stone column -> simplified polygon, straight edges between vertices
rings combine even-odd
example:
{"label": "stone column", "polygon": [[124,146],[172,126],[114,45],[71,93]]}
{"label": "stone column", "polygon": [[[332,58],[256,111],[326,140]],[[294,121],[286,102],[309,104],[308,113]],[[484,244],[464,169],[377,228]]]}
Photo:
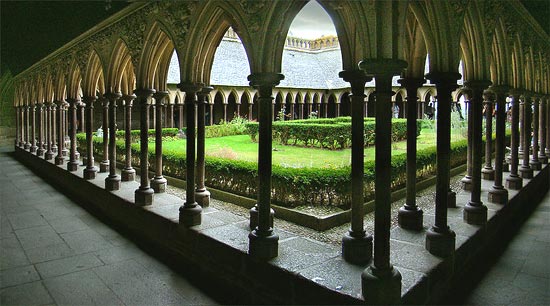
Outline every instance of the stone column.
{"label": "stone column", "polygon": [[154,89],[138,89],[134,91],[137,97],[137,102],[140,108],[140,180],[140,184],[139,188],[135,190],[135,204],[140,206],[151,205],[153,202],[153,198],[154,190],[150,187],[150,183],[148,169],[148,139],[149,117],[148,111],[149,105],[148,103],[155,91]]}
{"label": "stone column", "polygon": [[30,106],[31,116],[31,139],[30,144],[31,144],[30,148],[30,152],[36,154],[37,150],[36,137],[36,103],[35,103]]}
{"label": "stone column", "polygon": [[86,125],[85,129],[86,135],[86,155],[86,167],[83,172],[84,179],[90,180],[95,179],[98,171],[98,168],[94,165],[93,146],[93,103],[97,100],[97,96],[86,96],[82,98],[85,105],[85,121]]}
{"label": "stone column", "polygon": [[69,131],[70,133],[70,144],[69,161],[67,164],[67,170],[72,172],[77,170],[79,163],[76,156],[76,151],[77,143],[76,145],[77,113],[77,105],[81,101],[71,98],[66,100],[69,104],[69,111],[70,125],[71,127]]}
{"label": "stone column", "polygon": [[58,115],[57,126],[57,139],[58,147],[57,154],[54,161],[56,165],[62,165],[64,162],[63,149],[64,151],[64,134],[63,117],[64,101],[58,101],[57,104],[58,105],[57,110]]}
{"label": "stone column", "polygon": [[204,208],[209,206],[210,200],[210,192],[206,189],[205,182],[205,108],[208,107],[208,98],[209,94],[214,88],[210,86],[206,86],[198,93],[197,112],[197,150],[196,163],[197,183],[195,191],[195,198],[198,204]]}
{"label": "stone column", "polygon": [[43,103],[39,103],[37,107],[38,111],[38,134],[37,153],[36,151],[37,156],[43,156],[45,152],[44,147],[44,105]]}
{"label": "stone column", "polygon": [[251,226],[253,223],[254,214],[257,214],[257,226],[253,226],[253,229],[249,235],[249,254],[257,258],[264,260],[270,259],[278,256],[278,243],[279,237],[273,232],[273,211],[271,208],[271,185],[272,163],[272,118],[273,88],[276,86],[284,79],[284,75],[275,73],[255,73],[248,76],[251,86],[255,88],[258,92],[258,115],[259,129],[258,142],[259,146],[258,155],[258,202],[255,207],[251,211]]}
{"label": "stone column", "polygon": [[197,101],[196,93],[202,89],[202,84],[192,83],[179,83],[178,88],[185,93],[185,99],[186,125],[187,123],[186,132],[186,198],[183,206],[180,207],[179,212],[179,224],[185,226],[192,226],[201,224],[202,218],[202,209],[196,201],[195,196],[195,128],[195,105]]}
{"label": "stone column", "polygon": [[546,112],[547,104],[546,97],[542,96],[540,101],[539,112],[539,134],[540,144],[539,153],[538,157],[540,162],[543,164],[548,164],[548,158],[546,155],[546,146],[547,138],[546,140],[547,127]]}
{"label": "stone column", "polygon": [[103,158],[100,163],[99,172],[102,173],[109,171],[109,103],[109,99],[105,97],[101,97],[103,110],[102,115],[103,143],[102,141],[103,154]]}
{"label": "stone column", "polygon": [[45,122],[46,130],[46,146],[47,146],[44,158],[47,160],[49,160],[53,159],[53,155],[54,155],[52,148],[52,135],[53,137],[52,128],[52,124],[53,120],[52,116],[53,102],[47,102],[46,105],[46,118]]}
{"label": "stone column", "polygon": [[68,157],[69,153],[69,147],[70,146],[65,143],[69,140],[68,133],[68,109],[69,105],[65,100],[63,103],[62,121],[63,127],[63,141],[62,152],[62,156],[67,157]]}
{"label": "stone column", "polygon": [[520,98],[522,91],[516,89],[512,89],[510,93],[512,97],[512,111],[511,134],[511,150],[510,169],[510,173],[506,180],[505,184],[507,188],[514,190],[518,190],[522,188],[522,178],[518,175],[519,153],[519,142],[520,138],[519,127],[519,119],[520,115],[519,110],[520,102]]}
{"label": "stone column", "polygon": [[480,80],[465,81],[465,85],[472,90],[471,109],[472,107],[472,131],[473,129],[472,138],[473,151],[472,156],[472,182],[471,195],[469,203],[465,205],[463,217],[465,222],[469,224],[482,225],[487,222],[487,208],[481,200],[481,178],[482,156],[482,136],[483,116],[482,112],[483,106],[483,92],[491,83],[490,81]]}
{"label": "stone column", "polygon": [[421,230],[423,227],[423,211],[416,204],[416,175],[417,167],[416,162],[417,140],[417,103],[418,99],[417,94],[418,90],[424,83],[425,79],[403,78],[398,81],[407,90],[407,97],[406,101],[407,109],[407,182],[406,204],[398,210],[398,223],[401,228],[412,230]]}
{"label": "stone column", "polygon": [[166,191],[167,180],[163,177],[162,170],[163,165],[162,162],[162,111],[164,107],[164,99],[169,95],[168,91],[157,91],[153,96],[155,103],[155,145],[155,175],[151,182],[151,186],[155,193],[162,193]]}
{"label": "stone column", "polygon": [[[108,124],[109,122],[108,131],[109,135],[108,138],[108,143],[109,171],[109,175],[105,179],[105,189],[109,191],[118,190],[120,189],[120,184],[121,180],[120,176],[116,172],[116,115],[117,101],[122,95],[119,93],[106,93],[105,98],[109,100],[108,117]],[[104,136],[107,131],[104,129]]]}
{"label": "stone column", "polygon": [[359,63],[359,68],[369,75],[374,75],[376,86],[375,92],[376,98],[375,154],[375,197],[374,254],[372,264],[361,274],[362,284],[362,294],[369,302],[377,304],[394,304],[401,299],[401,273],[390,264],[391,197],[391,139],[392,119],[391,98],[394,94],[392,90],[392,79],[394,75],[399,75],[406,66],[406,62],[399,60],[364,60]]}
{"label": "stone column", "polygon": [[49,121],[50,127],[50,134],[51,132],[50,139],[52,151],[53,153],[57,153],[58,149],[57,142],[57,113],[56,111],[58,107],[57,108],[58,101],[53,101],[51,105],[50,116],[50,123]]}
{"label": "stone column", "polygon": [[532,153],[530,165],[533,170],[541,170],[542,165],[538,158],[539,154],[539,107],[540,101],[539,103],[540,96],[534,96],[533,99],[534,104],[532,121],[533,129]]}
{"label": "stone column", "polygon": [[[184,113],[183,108],[183,104],[179,104],[178,106],[179,110],[179,115],[178,119],[179,123],[179,129],[181,130],[183,127],[183,117]],[[213,118],[213,116],[210,117]]]}
{"label": "stone column", "polygon": [[169,104],[168,109],[168,125],[170,128],[174,128],[174,104]]}
{"label": "stone column", "polygon": [[18,147],[24,147],[24,106],[18,106],[17,109],[18,123],[19,121],[18,130],[18,136],[19,134],[18,140],[18,144],[17,142]]}
{"label": "stone column", "polygon": [[351,101],[352,119],[352,137],[351,160],[351,177],[352,181],[351,186],[351,228],[344,236],[342,240],[342,257],[348,262],[355,264],[365,264],[369,262],[372,257],[373,241],[372,235],[367,235],[364,226],[364,185],[363,181],[364,175],[364,116],[365,84],[373,78],[367,77],[363,71],[359,70],[347,70],[339,73],[340,78],[349,83],[350,83],[352,92],[350,97]]}
{"label": "stone column", "polygon": [[488,201],[494,203],[505,204],[508,200],[508,192],[503,185],[503,166],[505,158],[505,154],[506,140],[505,136],[506,130],[506,112],[505,108],[506,98],[510,87],[503,85],[498,86],[493,86],[489,89],[496,95],[496,132],[495,155],[494,184],[488,194]]}
{"label": "stone column", "polygon": [[452,93],[457,87],[457,81],[462,76],[458,73],[454,72],[434,72],[426,75],[426,78],[436,85],[438,103],[437,104],[437,145],[436,143],[437,155],[436,194],[435,202],[435,224],[426,232],[426,248],[430,253],[441,257],[445,257],[454,254],[456,234],[452,231],[448,225],[447,215],[448,199],[448,193],[450,182],[450,144],[451,128],[450,124]]}
{"label": "stone column", "polygon": [[21,125],[20,118],[20,108],[19,106],[15,106],[15,119],[16,123],[15,132],[14,149],[15,148],[19,147],[20,139],[20,129]]}
{"label": "stone column", "polygon": [[464,87],[464,94],[468,99],[464,101],[467,108],[467,173],[461,180],[462,185],[464,190],[471,191],[472,183],[472,155],[473,151],[472,150],[473,146],[472,142],[473,136],[472,138],[473,133],[472,126],[472,106],[471,101],[472,93],[470,89]]}
{"label": "stone column", "polygon": [[85,121],[86,123],[85,117],[86,119],[85,113],[85,109],[86,105],[85,102],[82,102],[78,104],[78,106],[80,109],[80,116],[81,120],[80,125],[80,132],[85,132]]}
{"label": "stone column", "polygon": [[31,145],[29,139],[29,118],[30,106],[25,104],[24,109],[24,149],[26,150],[30,150]]}
{"label": "stone column", "polygon": [[523,178],[527,178],[529,179],[533,177],[533,170],[530,165],[529,161],[529,157],[531,134],[531,103],[531,93],[525,93],[523,103],[523,119],[521,132],[522,136],[523,144],[523,151],[522,164],[519,169],[520,175]]}
{"label": "stone column", "polygon": [[481,171],[482,179],[489,180],[494,180],[495,172],[492,165],[492,128],[492,124],[493,104],[495,99],[494,94],[490,91],[487,90],[483,92],[483,102],[485,106],[485,128],[486,126],[485,133],[486,140],[485,153],[485,164]]}
{"label": "stone column", "polygon": [[520,101],[521,101],[519,105],[519,132],[520,130],[519,137],[519,145],[518,152],[520,160],[522,160],[524,151],[524,134],[523,130],[524,126],[523,124],[525,120],[525,110],[524,112],[525,104],[525,96],[523,96]]}
{"label": "stone column", "polygon": [[125,114],[125,166],[121,172],[121,181],[134,181],[136,172],[132,165],[132,156],[131,145],[132,141],[131,136],[132,114],[132,106],[133,100],[137,97],[134,95],[124,95],[123,98],[125,102],[124,110]]}
{"label": "stone column", "polygon": [[546,114],[545,112],[546,120],[546,127],[545,132],[546,130],[546,138],[545,136],[546,142],[544,154],[550,159],[550,95],[546,95],[545,97],[546,101]]}

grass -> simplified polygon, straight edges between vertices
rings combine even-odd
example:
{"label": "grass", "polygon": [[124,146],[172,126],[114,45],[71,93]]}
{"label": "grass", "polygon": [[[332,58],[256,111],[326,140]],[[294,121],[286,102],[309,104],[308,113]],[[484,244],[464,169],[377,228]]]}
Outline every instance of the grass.
{"label": "grass", "polygon": [[[351,161],[351,149],[337,150],[331,150],[316,148],[283,145],[273,142],[272,160],[274,164],[286,167],[311,167],[334,168],[350,165]],[[258,143],[252,142],[249,135],[239,135],[214,138],[207,138],[205,143],[207,156],[211,156],[257,162],[258,154]],[[417,140],[417,147],[420,149],[436,145],[436,134],[434,129],[423,129]],[[171,141],[163,141],[163,147],[167,150],[178,150],[185,151],[186,139],[179,139]],[[392,155],[406,153],[406,141],[392,143]],[[374,159],[375,153],[375,146],[364,148],[365,160]],[[459,128],[452,133],[452,142],[464,138],[463,134]],[[154,144],[150,144],[150,149],[154,150]]]}

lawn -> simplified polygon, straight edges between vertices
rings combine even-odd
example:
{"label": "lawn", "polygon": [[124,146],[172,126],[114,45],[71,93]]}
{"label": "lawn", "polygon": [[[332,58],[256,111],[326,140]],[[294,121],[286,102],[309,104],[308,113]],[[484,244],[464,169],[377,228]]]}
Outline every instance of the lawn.
{"label": "lawn", "polygon": [[[346,166],[350,164],[351,160],[351,149],[338,150],[334,150],[286,145],[281,145],[273,141],[273,164],[280,165],[286,167],[321,167],[332,168]],[[252,142],[249,135],[239,135],[214,138],[206,138],[206,155],[211,156],[250,161],[256,162],[258,157],[258,142]],[[417,140],[418,150],[435,145],[435,130],[424,128]],[[179,139],[171,141],[163,141],[163,147],[165,151],[178,150],[185,151],[186,139]],[[392,143],[392,155],[406,153],[406,141]],[[374,146],[365,148],[364,153],[366,159],[374,159],[375,150]],[[461,129],[457,129],[452,134],[452,141],[463,139],[464,137]],[[154,149],[154,144],[150,144],[150,149]]]}

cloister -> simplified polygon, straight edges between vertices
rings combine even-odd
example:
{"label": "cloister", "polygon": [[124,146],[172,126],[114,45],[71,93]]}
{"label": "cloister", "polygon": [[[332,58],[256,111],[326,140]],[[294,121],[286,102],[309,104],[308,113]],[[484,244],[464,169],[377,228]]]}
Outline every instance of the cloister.
{"label": "cloister", "polygon": [[[286,38],[291,22],[308,1],[209,1],[139,2],[133,3],[15,76],[16,155],[37,168],[53,163],[66,174],[57,180],[75,193],[96,190],[85,186],[106,172],[102,194],[96,194],[98,205],[113,210],[113,219],[120,220],[125,208],[114,208],[116,197],[145,213],[163,199],[167,181],[162,172],[162,126],[186,126],[186,193],[175,220],[162,221],[176,224],[165,235],[179,240],[159,243],[170,255],[187,256],[186,261],[198,265],[217,244],[201,244],[200,226],[211,196],[204,182],[204,128],[220,119],[230,120],[234,113],[259,121],[258,186],[257,205],[251,209],[247,249],[238,253],[221,252],[231,264],[213,263],[225,281],[239,280],[240,287],[266,288],[266,301],[300,303],[299,290],[315,286],[314,280],[300,286],[303,276],[276,274],[275,260],[284,253],[271,208],[272,122],[284,103],[293,118],[306,118],[315,109],[321,117],[352,116],[351,184],[351,223],[349,232],[342,233],[341,256],[346,264],[365,266],[360,278],[362,295],[330,300],[379,304],[437,302],[439,286],[431,283],[421,297],[405,296],[399,262],[391,262],[391,143],[392,102],[404,105],[399,116],[407,119],[407,202],[399,211],[399,228],[424,235],[425,250],[454,268],[457,262],[475,261],[476,251],[460,256],[455,251],[463,246],[449,222],[448,209],[460,206],[463,223],[476,227],[474,236],[489,240],[496,231],[486,230],[500,214],[489,213],[488,203],[518,208],[548,189],[548,160],[550,153],[550,38],[517,0],[423,1],[318,1],[333,20],[339,37],[310,41]],[[284,48],[329,49],[338,44],[343,64],[338,76],[349,86],[335,90],[280,88]],[[427,96],[437,97],[437,171],[434,221],[423,233],[424,214],[416,205],[416,120],[423,115],[422,105]],[[468,104],[468,163],[463,185],[470,198],[463,204],[450,187],[450,163],[451,105],[461,94]],[[212,68],[216,49],[226,34],[240,41],[246,52],[250,73],[245,81],[251,86],[211,86]],[[376,117],[375,232],[364,231],[364,173],[364,115]],[[130,131],[132,127],[132,109],[137,110],[141,144],[148,142],[148,128],[155,128],[155,159],[150,161],[147,146],[140,146],[139,186],[130,195],[116,192],[132,186],[137,174],[131,163]],[[164,236],[158,232],[163,213],[155,215],[149,232],[139,212],[131,211],[130,216],[140,216],[125,225],[149,239]],[[95,163],[93,152],[94,115],[101,114],[101,124],[107,132],[102,161]],[[123,116],[126,135],[125,166],[117,170],[115,137],[117,117]],[[177,58],[180,78],[176,88],[167,82],[172,54]],[[77,127],[82,124],[86,137],[86,156],[79,156],[76,137]],[[511,138],[506,143],[506,102],[511,108]],[[483,106],[488,119],[495,109],[496,126],[483,125]],[[295,287],[286,287],[287,278],[298,279]],[[148,164],[155,164],[155,175],[150,179]],[[317,298],[341,294],[334,290]],[[425,74],[426,58],[429,53],[429,72]],[[485,147],[482,143],[483,135],[489,136]],[[376,112],[367,111],[372,104],[376,106]],[[310,295],[310,302],[323,302]],[[398,86],[391,82],[399,75]],[[506,145],[512,150],[506,157]],[[494,132],[497,140],[489,141]],[[176,123],[174,112],[180,113]],[[456,82],[463,78],[463,87]],[[223,111],[214,111],[221,104]]]}

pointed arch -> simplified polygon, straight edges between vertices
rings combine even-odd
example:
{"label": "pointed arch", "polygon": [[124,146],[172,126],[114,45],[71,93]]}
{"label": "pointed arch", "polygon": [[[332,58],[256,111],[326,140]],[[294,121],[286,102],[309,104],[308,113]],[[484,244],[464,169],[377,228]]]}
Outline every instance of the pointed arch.
{"label": "pointed arch", "polygon": [[[168,31],[165,30],[163,25],[159,21],[154,20],[151,25],[150,29],[146,31],[145,42],[137,70],[136,77],[136,86],[139,89],[155,89],[155,79],[155,74],[161,58],[167,61],[166,73],[167,73],[170,60],[170,57],[166,60],[164,52],[167,48],[174,49],[173,40],[170,36]],[[181,66],[181,61],[178,60]]]}
{"label": "pointed arch", "polygon": [[[122,38],[118,38],[113,49],[111,53],[108,67],[106,72],[105,85],[106,91],[113,93],[122,92],[122,81],[124,76],[128,74],[132,75],[134,74],[133,70],[132,59],[131,54],[126,44]],[[128,87],[128,80],[126,80],[126,87]],[[133,71],[126,71],[131,70]]]}
{"label": "pointed arch", "polygon": [[92,50],[87,61],[86,70],[83,77],[82,86],[82,91],[85,96],[96,96],[98,91],[103,93],[104,91],[103,66],[99,57],[96,51]]}
{"label": "pointed arch", "polygon": [[82,79],[79,66],[77,63],[76,59],[73,58],[69,67],[67,82],[67,97],[70,98],[75,99],[79,98],[79,90]]}

